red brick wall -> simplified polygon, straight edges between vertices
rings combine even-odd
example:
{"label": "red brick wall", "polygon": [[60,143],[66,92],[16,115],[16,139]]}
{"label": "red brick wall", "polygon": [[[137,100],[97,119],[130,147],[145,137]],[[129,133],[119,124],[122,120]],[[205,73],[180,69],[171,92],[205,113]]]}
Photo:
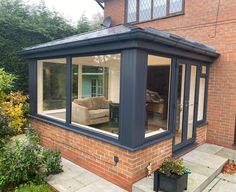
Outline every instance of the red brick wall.
{"label": "red brick wall", "polygon": [[[172,155],[172,139],[167,140],[151,146],[147,148],[133,152],[129,151],[113,145],[66,130],[40,121],[31,119],[31,123],[34,129],[39,132],[41,139],[42,145],[53,149],[61,152],[63,157],[72,161],[87,169],[104,178],[118,185],[127,190],[131,191],[131,187],[134,182],[140,179],[146,175],[146,167],[150,161],[153,165],[153,170],[156,170],[164,159],[165,158]],[[119,157],[119,163],[115,166],[113,159],[115,155]]]}
{"label": "red brick wall", "polygon": [[205,143],[206,142],[207,130],[207,126],[205,126],[197,128],[196,135],[196,143],[200,145]]}
{"label": "red brick wall", "polygon": [[125,19],[125,0],[108,0],[106,1],[105,2],[105,6],[104,13],[105,17],[108,16],[112,16],[112,25],[116,25],[119,24],[124,23]]}
{"label": "red brick wall", "polygon": [[[213,63],[210,71],[210,75],[208,105],[208,112],[207,114],[208,118],[207,141],[208,142],[231,147],[234,142],[235,121],[236,111],[236,1],[234,0],[185,0],[185,13],[184,15],[138,24],[138,26],[145,27],[152,27],[169,31],[176,34],[205,43],[209,45],[214,46],[221,55],[217,61]],[[113,1],[107,1],[110,2],[109,6],[105,7],[105,15],[112,15],[114,20],[114,24],[119,24],[123,21],[117,18],[121,17],[117,14],[122,11],[124,6],[118,6],[118,2],[122,3],[124,0],[117,0],[115,4],[111,5]],[[219,8],[219,13],[218,10],[218,4],[220,1]],[[123,17],[123,12],[120,16]]]}

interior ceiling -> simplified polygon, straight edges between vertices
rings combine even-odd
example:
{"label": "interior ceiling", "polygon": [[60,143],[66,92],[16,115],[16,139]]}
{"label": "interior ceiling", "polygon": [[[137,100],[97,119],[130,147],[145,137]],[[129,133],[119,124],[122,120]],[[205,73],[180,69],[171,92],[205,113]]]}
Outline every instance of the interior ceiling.
{"label": "interior ceiling", "polygon": [[164,66],[171,65],[171,58],[164,57],[152,55],[148,55],[148,66]]}

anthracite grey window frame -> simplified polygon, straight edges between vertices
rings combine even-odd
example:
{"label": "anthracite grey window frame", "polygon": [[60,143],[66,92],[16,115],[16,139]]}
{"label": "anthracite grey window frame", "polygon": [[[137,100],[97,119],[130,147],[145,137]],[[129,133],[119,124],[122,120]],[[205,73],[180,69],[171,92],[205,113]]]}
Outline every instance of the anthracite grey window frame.
{"label": "anthracite grey window frame", "polygon": [[[209,79],[210,66],[205,64],[203,64],[198,66],[198,71],[197,86],[198,94],[196,95],[197,103],[196,122],[196,126],[201,127],[199,126],[203,126],[207,124],[207,107],[208,95]],[[200,120],[198,120],[198,107],[199,103],[198,103],[200,95],[199,96],[200,88],[200,79],[203,78],[205,79],[205,84],[204,99],[203,116],[204,117]],[[206,72],[204,75],[202,72],[202,66],[205,66],[206,68]]]}
{"label": "anthracite grey window frame", "polygon": [[128,21],[128,1],[130,0],[125,0],[125,22],[128,23],[139,23],[146,22],[154,20],[164,19],[165,18],[177,16],[182,15],[185,13],[185,0],[182,0],[182,10],[177,12],[171,13],[170,12],[170,0],[166,0],[166,15],[162,17],[154,18],[154,3],[153,1],[155,0],[151,0],[151,8],[150,13],[151,11],[151,15],[150,19],[141,21],[140,20],[139,16],[140,12],[140,1],[142,0],[136,0],[136,20],[134,21]]}

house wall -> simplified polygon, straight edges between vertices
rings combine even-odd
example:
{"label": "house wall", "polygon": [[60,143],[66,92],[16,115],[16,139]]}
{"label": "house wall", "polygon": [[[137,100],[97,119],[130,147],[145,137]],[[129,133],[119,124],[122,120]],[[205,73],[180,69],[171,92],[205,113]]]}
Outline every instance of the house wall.
{"label": "house wall", "polygon": [[[212,65],[210,71],[207,120],[208,120],[207,138],[207,142],[221,145],[229,147],[233,147],[235,130],[236,104],[236,10],[236,0],[202,0],[198,1],[194,0],[185,0],[185,14],[180,16],[172,17],[164,19],[136,24],[141,27],[151,27],[165,30],[178,35],[205,43],[209,45],[214,46],[221,55]],[[125,19],[124,18],[124,0],[107,0],[105,3],[105,16],[112,16],[113,20],[113,25],[124,23]]]}

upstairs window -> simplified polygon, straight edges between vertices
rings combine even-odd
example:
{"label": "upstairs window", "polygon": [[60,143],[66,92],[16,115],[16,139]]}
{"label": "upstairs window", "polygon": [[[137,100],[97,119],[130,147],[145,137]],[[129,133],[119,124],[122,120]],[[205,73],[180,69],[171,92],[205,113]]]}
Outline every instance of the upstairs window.
{"label": "upstairs window", "polygon": [[142,22],[154,19],[158,19],[163,18],[170,16],[182,14],[183,12],[184,4],[184,0],[126,0],[127,14],[127,21],[128,23],[133,22]]}

